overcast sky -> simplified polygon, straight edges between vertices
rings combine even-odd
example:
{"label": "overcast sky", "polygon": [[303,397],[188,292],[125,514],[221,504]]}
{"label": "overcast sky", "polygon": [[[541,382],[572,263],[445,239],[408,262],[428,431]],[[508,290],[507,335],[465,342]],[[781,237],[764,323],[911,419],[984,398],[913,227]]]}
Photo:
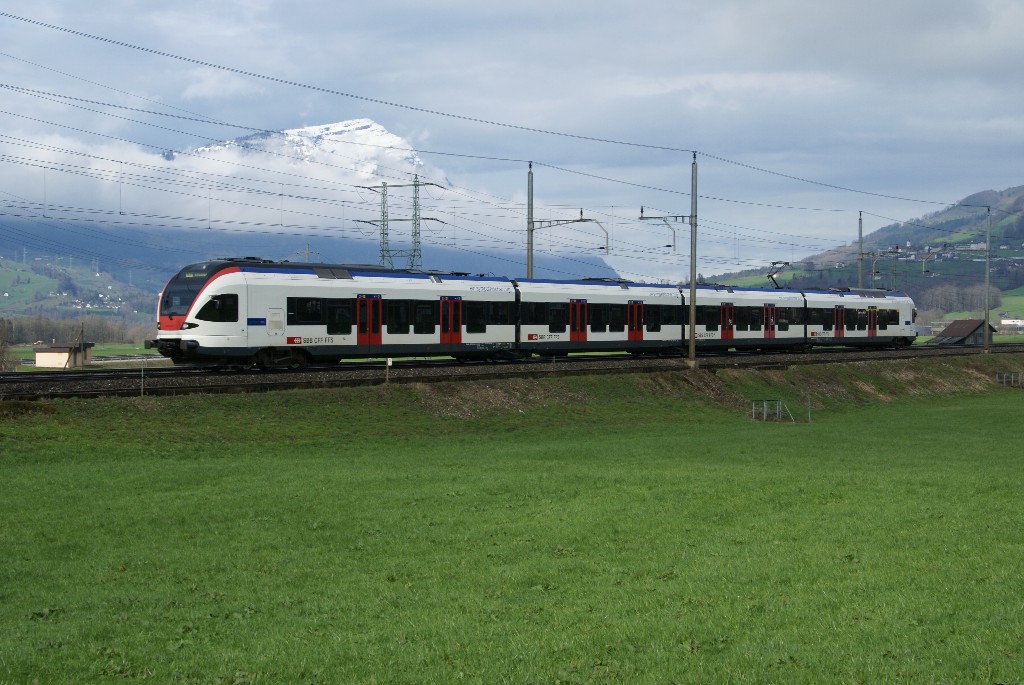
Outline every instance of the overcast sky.
{"label": "overcast sky", "polygon": [[[521,1],[510,3],[470,1],[180,0],[176,2],[43,0],[0,6],[0,151],[0,201],[43,192],[24,161],[41,153],[12,145],[9,137],[92,152],[109,149],[112,136],[156,149],[181,149],[244,135],[243,127],[274,130],[369,117],[420,150],[432,173],[473,194],[525,204],[528,159],[534,161],[537,219],[598,218],[611,232],[611,264],[632,277],[683,278],[688,269],[689,231],[681,224],[674,254],[667,226],[635,221],[642,204],[648,213],[690,214],[691,151],[698,152],[699,270],[708,274],[798,258],[856,240],[858,212],[865,211],[865,232],[940,209],[976,191],[1024,185],[1024,3],[1014,0],[739,0]],[[219,126],[131,111],[68,101],[66,96],[226,122]],[[522,212],[491,221],[496,237],[525,243]],[[565,250],[566,233],[538,234],[538,249]],[[577,225],[577,244],[600,246],[591,226]],[[8,88],[58,93],[57,102]],[[59,194],[59,179],[46,177],[47,194]]]}

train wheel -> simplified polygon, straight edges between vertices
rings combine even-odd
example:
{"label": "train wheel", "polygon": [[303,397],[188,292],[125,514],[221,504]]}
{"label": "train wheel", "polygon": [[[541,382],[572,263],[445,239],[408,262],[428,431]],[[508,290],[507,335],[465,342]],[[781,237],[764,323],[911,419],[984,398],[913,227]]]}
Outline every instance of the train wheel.
{"label": "train wheel", "polygon": [[258,352],[255,357],[255,363],[260,367],[268,369],[273,368],[299,368],[309,363],[309,358],[305,351],[297,349],[279,348],[266,348]]}

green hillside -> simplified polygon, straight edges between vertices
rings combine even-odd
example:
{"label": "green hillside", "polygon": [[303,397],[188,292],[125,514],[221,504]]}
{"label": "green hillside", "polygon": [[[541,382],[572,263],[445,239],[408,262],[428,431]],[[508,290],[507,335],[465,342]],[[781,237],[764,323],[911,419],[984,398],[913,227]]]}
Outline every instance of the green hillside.
{"label": "green hillside", "polygon": [[[986,191],[974,194],[947,208],[918,218],[880,228],[864,237],[864,259],[861,265],[858,246],[854,244],[806,258],[789,266],[776,280],[783,287],[803,288],[874,287],[905,291],[931,316],[968,312],[984,315],[986,238],[991,233],[990,275],[991,293],[989,299],[994,318],[1024,318],[1024,185],[1001,191]],[[763,269],[717,276],[717,282],[746,287],[765,287],[770,285]]]}
{"label": "green hillside", "polygon": [[38,315],[60,319],[72,318],[89,315],[122,317],[130,320],[149,321],[154,317],[155,296],[125,283],[116,280],[108,273],[96,273],[86,266],[72,266],[41,260],[30,260],[27,264],[0,258],[0,316],[11,317]]}

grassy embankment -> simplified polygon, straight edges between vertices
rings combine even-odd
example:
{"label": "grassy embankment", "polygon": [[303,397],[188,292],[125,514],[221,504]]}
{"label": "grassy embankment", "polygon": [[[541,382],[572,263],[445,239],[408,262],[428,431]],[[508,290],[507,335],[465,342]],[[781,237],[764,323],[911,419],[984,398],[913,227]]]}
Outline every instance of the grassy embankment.
{"label": "grassy embankment", "polygon": [[[398,386],[258,395],[77,401],[10,407],[0,427],[0,682],[62,682],[149,678],[161,682],[1018,682],[1024,679],[1024,551],[1020,540],[1024,393],[991,385],[993,373],[1024,370],[1024,357],[953,362],[893,362],[759,373],[734,371],[427,386]],[[778,397],[802,418],[811,404],[813,423],[763,424],[748,420],[749,399]]]}

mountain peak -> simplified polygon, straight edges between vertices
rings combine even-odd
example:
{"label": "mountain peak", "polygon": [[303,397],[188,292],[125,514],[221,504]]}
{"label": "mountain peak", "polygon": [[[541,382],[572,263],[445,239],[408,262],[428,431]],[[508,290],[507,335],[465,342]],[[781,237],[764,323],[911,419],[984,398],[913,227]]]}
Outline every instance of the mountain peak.
{"label": "mountain peak", "polygon": [[360,118],[332,123],[311,125],[277,131],[263,131],[213,145],[196,148],[192,153],[203,156],[220,156],[228,153],[266,155],[285,160],[293,164],[316,163],[342,168],[349,167],[364,180],[377,176],[393,176],[395,172],[414,172],[424,167],[424,163],[406,140],[392,133],[381,125],[368,118]]}

